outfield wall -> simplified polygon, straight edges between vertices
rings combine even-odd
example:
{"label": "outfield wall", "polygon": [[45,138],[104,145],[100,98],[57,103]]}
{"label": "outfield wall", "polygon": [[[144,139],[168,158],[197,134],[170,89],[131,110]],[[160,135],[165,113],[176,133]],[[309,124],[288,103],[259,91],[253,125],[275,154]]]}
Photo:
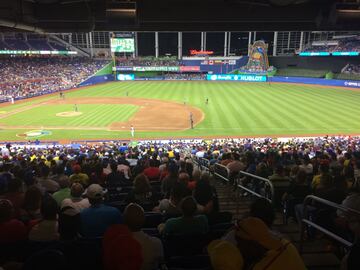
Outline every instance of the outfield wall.
{"label": "outfield wall", "polygon": [[271,82],[291,83],[302,84],[312,84],[328,86],[348,87],[355,88],[360,88],[360,81],[343,80],[327,79],[312,78],[300,77],[286,77],[276,76],[274,77],[270,77],[267,79]]}
{"label": "outfield wall", "polygon": [[[276,76],[274,77],[268,77],[268,81],[273,82],[286,83],[307,84],[311,84],[329,86],[347,87],[356,88],[360,88],[360,81],[345,80],[325,79],[314,78],[298,77],[288,77]],[[94,76],[79,84],[79,87],[84,86],[88,86],[96,84],[114,81],[114,75],[109,75]],[[156,77],[154,78],[141,78],[137,80],[164,80],[160,77]]]}
{"label": "outfield wall", "polygon": [[113,74],[109,74],[107,75],[103,75],[93,76],[82,82],[78,85],[78,87],[87,86],[102,83],[113,81],[115,80],[115,79]]}

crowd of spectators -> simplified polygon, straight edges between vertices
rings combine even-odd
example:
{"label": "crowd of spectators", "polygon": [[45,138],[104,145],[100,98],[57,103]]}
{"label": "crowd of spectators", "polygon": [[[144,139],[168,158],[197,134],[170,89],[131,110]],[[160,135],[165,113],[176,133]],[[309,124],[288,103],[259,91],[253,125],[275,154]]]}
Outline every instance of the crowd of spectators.
{"label": "crowd of spectators", "polygon": [[[21,264],[26,270],[35,264],[44,269],[62,269],[77,268],[87,261],[92,269],[102,266],[106,269],[156,269],[172,262],[173,256],[203,254],[206,245],[213,269],[246,269],[253,265],[257,269],[282,269],[284,265],[289,269],[306,269],[295,247],[272,229],[275,214],[273,208],[285,205],[287,217],[300,218],[302,213],[301,203],[305,196],[311,193],[323,198],[360,211],[358,183],[360,175],[360,137],[325,137],[321,138],[265,139],[246,139],[167,141],[162,142],[144,141],[133,147],[121,142],[100,143],[95,145],[67,146],[14,146],[8,145],[1,147],[0,199],[0,229],[1,257]],[[274,206],[265,199],[256,200],[251,206],[248,216],[236,222],[235,228],[231,224],[232,218],[219,211],[218,197],[209,173],[199,171],[190,157],[208,159],[211,166],[219,163],[227,168],[230,178],[260,193],[267,190],[260,182],[246,177],[236,178],[240,170],[269,179],[275,187]],[[310,205],[309,210],[314,219],[323,226],[330,229],[340,227],[349,237],[360,236],[360,218],[335,212],[317,205]],[[345,260],[348,269],[358,269],[359,244],[358,239]],[[229,225],[223,230],[215,229],[220,223]],[[20,247],[31,246],[24,256]],[[103,254],[100,264],[95,259]],[[192,264],[200,262],[198,257]],[[84,242],[90,247],[85,250]]]}
{"label": "crowd of spectators", "polygon": [[116,65],[119,66],[170,66],[180,66],[182,63],[175,58],[173,57],[161,57],[157,58],[153,57],[145,57],[133,58],[127,57],[129,58],[123,57],[117,57],[116,60]]}
{"label": "crowd of spectators", "polygon": [[341,72],[347,74],[360,74],[360,65],[352,64],[347,64],[342,70]]}
{"label": "crowd of spectators", "polygon": [[337,39],[338,43],[337,45],[334,45],[330,43],[329,45],[323,44],[325,45],[313,45],[311,44],[307,45],[303,51],[308,52],[335,52],[333,51],[342,52],[360,52],[360,37],[358,36],[356,37],[352,37],[340,39]]}
{"label": "crowd of spectators", "polygon": [[81,82],[93,74],[99,69],[105,65],[106,61],[93,60],[77,57],[70,58],[66,57],[7,57],[0,60],[0,101],[8,101],[12,98],[17,99],[30,97],[76,87]]}

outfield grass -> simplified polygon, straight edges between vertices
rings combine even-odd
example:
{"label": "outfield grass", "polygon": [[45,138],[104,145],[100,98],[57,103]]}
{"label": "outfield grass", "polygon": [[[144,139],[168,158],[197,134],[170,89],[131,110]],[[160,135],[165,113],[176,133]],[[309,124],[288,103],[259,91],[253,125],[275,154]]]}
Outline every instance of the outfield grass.
{"label": "outfield grass", "polygon": [[[323,134],[360,134],[360,115],[359,111],[360,97],[360,91],[355,90],[307,85],[256,83],[222,82],[208,82],[204,81],[196,82],[148,82],[116,82],[94,86],[71,92],[66,93],[66,97],[123,97],[127,91],[130,97],[149,98],[181,102],[185,100],[190,104],[199,108],[204,112],[205,118],[195,129],[175,132],[136,132],[136,138],[180,137],[190,136],[195,137],[212,136],[216,137],[237,136],[280,136]],[[72,105],[45,105],[28,111],[0,119],[0,123],[11,125],[32,125],[39,122],[45,126],[92,126],[103,127],[114,121],[125,121],[136,111],[137,107],[129,105],[81,105],[81,111],[86,110],[83,115],[69,119],[53,116],[59,111],[72,111]],[[123,131],[93,130],[89,131],[77,130],[50,130],[52,135],[42,137],[41,140],[78,139],[112,139],[129,137],[129,132]],[[0,133],[0,140],[18,140],[17,133],[23,133],[30,129],[20,129],[12,130],[2,129]],[[4,111],[11,111],[12,105],[0,108]],[[205,97],[209,97],[209,104],[205,105]],[[12,106],[27,106],[25,103]],[[36,104],[36,100],[31,103]]]}

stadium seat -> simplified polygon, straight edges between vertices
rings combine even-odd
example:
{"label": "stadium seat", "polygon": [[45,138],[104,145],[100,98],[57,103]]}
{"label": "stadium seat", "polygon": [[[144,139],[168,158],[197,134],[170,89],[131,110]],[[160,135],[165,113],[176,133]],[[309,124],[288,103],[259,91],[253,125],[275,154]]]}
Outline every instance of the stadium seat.
{"label": "stadium seat", "polygon": [[208,269],[212,269],[210,259],[208,255],[197,255],[195,256],[178,256],[167,259],[167,266],[171,269],[201,269],[203,270]]}
{"label": "stadium seat", "polygon": [[208,222],[210,226],[221,223],[231,223],[233,218],[233,216],[231,212],[213,212],[209,214],[207,214]]}
{"label": "stadium seat", "polygon": [[161,222],[162,224],[163,219],[163,215],[161,213],[151,212],[145,212],[145,225],[144,223],[143,228],[156,228]]}
{"label": "stadium seat", "polygon": [[193,234],[186,235],[180,234],[182,235],[169,235],[163,236],[163,240],[165,255],[166,257],[179,256],[193,256],[203,254],[205,248],[209,242],[209,234],[199,234],[191,235]]}

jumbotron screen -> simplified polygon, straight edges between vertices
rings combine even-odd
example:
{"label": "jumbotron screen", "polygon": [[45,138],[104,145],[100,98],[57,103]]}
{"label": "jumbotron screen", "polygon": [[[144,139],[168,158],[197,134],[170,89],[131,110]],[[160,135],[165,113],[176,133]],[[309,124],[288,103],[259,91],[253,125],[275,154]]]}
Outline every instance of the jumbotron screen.
{"label": "jumbotron screen", "polygon": [[111,52],[131,52],[131,53],[135,51],[135,47],[134,38],[111,38]]}

